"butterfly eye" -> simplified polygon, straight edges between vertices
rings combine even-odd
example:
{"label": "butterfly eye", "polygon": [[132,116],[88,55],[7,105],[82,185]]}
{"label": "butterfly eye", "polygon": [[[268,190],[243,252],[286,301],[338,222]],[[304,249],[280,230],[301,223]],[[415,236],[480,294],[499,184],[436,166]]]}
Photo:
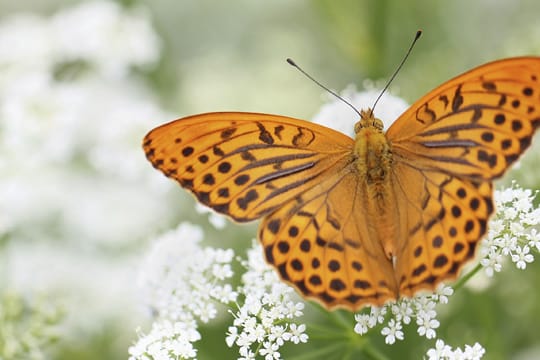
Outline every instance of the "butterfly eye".
{"label": "butterfly eye", "polygon": [[377,118],[373,118],[372,126],[377,129],[379,130],[383,130],[384,126],[384,124],[381,120]]}

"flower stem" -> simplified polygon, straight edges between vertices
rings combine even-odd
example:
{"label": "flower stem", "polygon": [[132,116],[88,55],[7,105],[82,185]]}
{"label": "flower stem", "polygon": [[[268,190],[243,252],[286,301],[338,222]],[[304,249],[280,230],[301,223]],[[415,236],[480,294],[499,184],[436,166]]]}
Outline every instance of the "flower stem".
{"label": "flower stem", "polygon": [[461,278],[452,286],[454,290],[455,291],[462,287],[465,283],[477,273],[478,273],[483,266],[481,264],[477,264],[474,269],[469,272]]}
{"label": "flower stem", "polygon": [[367,355],[369,359],[378,360],[390,360],[387,356],[374,347],[372,345],[370,342],[366,342],[362,348],[363,352]]}

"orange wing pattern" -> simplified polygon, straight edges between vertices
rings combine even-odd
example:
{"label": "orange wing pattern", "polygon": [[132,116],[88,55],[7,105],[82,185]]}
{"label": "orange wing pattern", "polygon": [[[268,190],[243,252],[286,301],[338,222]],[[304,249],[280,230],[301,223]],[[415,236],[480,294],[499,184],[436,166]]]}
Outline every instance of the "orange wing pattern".
{"label": "orange wing pattern", "polygon": [[530,144],[535,131],[540,125],[540,57],[523,57],[497,61],[479,67],[448,81],[419,100],[393,124],[384,138],[380,120],[374,118],[371,111],[362,111],[362,118],[355,128],[357,134],[355,140],[333,130],[301,120],[281,116],[238,112],[201,114],[174,121],[152,130],[145,138],[143,146],[147,156],[154,166],[192,192],[200,202],[238,221],[248,221],[264,217],[259,228],[259,236],[268,262],[276,268],[283,279],[297,288],[305,297],[317,300],[329,308],[340,307],[355,310],[366,304],[382,305],[389,300],[412,295],[423,289],[433,289],[442,281],[456,278],[465,262],[473,258],[478,242],[486,232],[488,219],[493,210],[491,181],[501,176]]}
{"label": "orange wing pattern", "polygon": [[540,125],[540,58],[523,57],[498,61],[481,66],[451,80],[429,93],[410,107],[387,132],[387,137],[392,146],[395,164],[393,175],[401,230],[396,257],[396,276],[400,283],[400,294],[410,296],[420,289],[432,289],[441,281],[455,278],[464,263],[474,257],[476,245],[486,232],[488,218],[493,211],[492,190],[491,180],[499,178],[530,144],[535,131]]}
{"label": "orange wing pattern", "polygon": [[351,162],[350,151],[353,140],[345,135],[318,125],[287,117],[249,113],[209,113],[177,120],[154,129],[144,138],[144,147],[147,157],[155,167],[193,193],[200,202],[240,222],[254,220],[277,209],[285,202],[321,182],[328,173],[336,172]]}
{"label": "orange wing pattern", "polygon": [[394,272],[391,261],[386,256],[372,229],[365,207],[366,194],[353,166],[349,166],[338,172],[326,174],[319,184],[306,190],[299,198],[289,201],[263,219],[259,229],[259,238],[263,245],[268,262],[277,268],[282,278],[296,287],[304,296],[317,300],[327,307],[340,307],[356,309],[366,304],[374,304],[381,305],[389,299],[395,299],[398,293],[397,285],[394,280]]}
{"label": "orange wing pattern", "polygon": [[501,176],[504,172],[530,144],[535,130],[540,124],[540,59],[535,57],[524,57],[496,61],[476,68],[447,82],[429,93],[414,104],[391,126],[387,133],[387,137],[392,146],[396,160],[414,163],[419,168],[429,167],[453,174],[460,177],[478,181],[492,180]]}

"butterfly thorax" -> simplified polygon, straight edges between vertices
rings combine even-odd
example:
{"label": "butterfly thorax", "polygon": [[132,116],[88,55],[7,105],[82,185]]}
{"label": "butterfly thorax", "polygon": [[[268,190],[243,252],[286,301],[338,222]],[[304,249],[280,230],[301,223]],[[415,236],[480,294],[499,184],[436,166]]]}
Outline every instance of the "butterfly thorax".
{"label": "butterfly thorax", "polygon": [[392,155],[390,146],[383,132],[383,122],[379,119],[374,117],[372,111],[370,109],[361,111],[361,120],[355,124],[355,131],[356,135],[354,147],[354,151],[356,166],[361,178],[363,178],[366,184],[375,191],[379,190],[384,192],[384,187],[391,169],[392,159]]}

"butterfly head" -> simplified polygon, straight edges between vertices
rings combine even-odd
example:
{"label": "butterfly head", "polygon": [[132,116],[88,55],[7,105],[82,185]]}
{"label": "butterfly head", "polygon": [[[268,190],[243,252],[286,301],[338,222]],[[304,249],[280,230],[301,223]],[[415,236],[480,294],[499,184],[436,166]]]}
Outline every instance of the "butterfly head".
{"label": "butterfly head", "polygon": [[355,125],[354,129],[357,134],[361,129],[368,128],[379,130],[381,133],[384,127],[383,121],[379,119],[374,117],[373,110],[369,108],[365,110],[364,109],[360,111],[361,117],[359,121]]}

